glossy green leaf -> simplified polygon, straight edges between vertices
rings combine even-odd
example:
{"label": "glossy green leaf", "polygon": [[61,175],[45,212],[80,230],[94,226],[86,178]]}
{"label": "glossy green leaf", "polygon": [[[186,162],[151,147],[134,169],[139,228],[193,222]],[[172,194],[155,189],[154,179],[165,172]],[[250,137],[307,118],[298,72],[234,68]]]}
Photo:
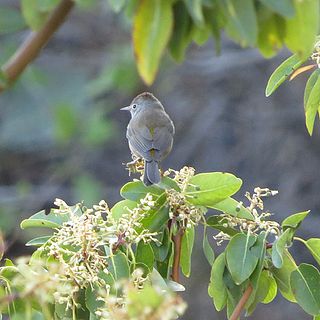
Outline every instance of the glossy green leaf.
{"label": "glossy green leaf", "polygon": [[211,215],[213,216],[209,216],[206,221],[208,226],[212,228],[223,232],[232,237],[233,236],[238,233],[239,233],[239,231],[229,226],[228,227],[228,222],[226,218],[225,218],[220,215]]}
{"label": "glossy green leaf", "polygon": [[215,257],[214,252],[208,240],[207,236],[206,227],[204,228],[203,239],[203,244],[202,242],[203,250],[204,254],[206,258],[210,265],[212,265],[214,261]]}
{"label": "glossy green leaf", "polygon": [[306,58],[310,55],[313,50],[315,40],[319,30],[319,0],[293,0],[294,5],[295,9],[295,15],[291,18],[286,19],[286,31],[285,42],[288,48],[295,53],[296,53],[301,57]]}
{"label": "glossy green leaf", "polygon": [[120,193],[121,196],[126,199],[137,202],[141,199],[143,198],[149,193],[157,197],[161,195],[164,191],[164,190],[158,187],[153,185],[148,187],[143,184],[143,182],[139,181],[133,181],[135,182],[130,182],[126,184],[121,188]]}
{"label": "glossy green leaf", "polygon": [[239,42],[243,45],[248,45],[255,46],[257,39],[258,28],[256,14],[253,0],[226,0],[223,2],[228,21],[226,30],[230,37],[234,38],[235,40]]}
{"label": "glossy green leaf", "polygon": [[311,265],[303,263],[299,266],[297,270],[293,271],[290,278],[291,287],[295,297],[299,305],[308,313],[315,316],[320,314],[320,274],[318,269]]}
{"label": "glossy green leaf", "polygon": [[104,303],[103,302],[101,299],[98,299],[99,294],[98,293],[99,288],[94,286],[93,287],[89,285],[86,289],[85,292],[85,304],[88,309],[91,313],[95,313],[97,310],[97,309],[102,307]]}
{"label": "glossy green leaf", "polygon": [[184,234],[182,238],[181,249],[181,255],[180,262],[182,273],[187,277],[189,277],[191,273],[191,258],[194,242],[195,235],[195,231],[193,226],[190,226],[192,227],[186,229]]}
{"label": "glossy green leaf", "polygon": [[45,209],[33,215],[29,218],[22,221],[20,225],[21,228],[23,229],[37,227],[56,228],[60,228],[65,221],[66,223],[69,219],[68,215],[62,215],[51,212],[48,214],[45,213]]}
{"label": "glossy green leaf", "polygon": [[297,267],[294,260],[291,255],[286,249],[283,253],[283,264],[281,268],[279,269],[273,266],[270,267],[270,271],[271,271],[277,283],[279,289],[284,298],[292,302],[296,302],[294,295],[293,295],[290,283],[290,276],[293,271],[297,269]]}
{"label": "glossy green leaf", "polygon": [[304,243],[314,258],[318,264],[319,266],[320,264],[320,239],[318,238],[311,238],[306,241],[302,239],[299,238],[300,241]]}
{"label": "glossy green leaf", "polygon": [[292,237],[292,232],[290,229],[286,229],[285,232],[280,235],[274,242],[272,248],[272,261],[275,267],[277,268],[281,268],[283,264],[283,255],[286,245],[291,241]]}
{"label": "glossy green leaf", "polygon": [[129,209],[131,210],[137,206],[137,203],[133,201],[129,200],[126,199],[118,202],[113,206],[111,210],[111,217],[117,221],[120,219],[123,214],[128,214],[129,211],[127,210]]}
{"label": "glossy green leaf", "polygon": [[38,1],[36,0],[21,0],[21,10],[25,20],[28,25],[34,30],[40,29],[41,27],[44,23],[47,17],[47,12],[39,12],[37,7]]}
{"label": "glossy green leaf", "polygon": [[236,217],[237,217],[250,220],[254,220],[254,219],[252,215],[248,209],[244,207],[241,203],[230,197],[229,197],[225,199],[212,205],[208,205],[209,208],[212,208]]}
{"label": "glossy green leaf", "polygon": [[282,228],[284,229],[291,228],[296,229],[300,226],[301,222],[305,219],[308,214],[309,214],[310,210],[302,212],[301,212],[291,215],[284,220],[283,221],[281,224]]}
{"label": "glossy green leaf", "polygon": [[306,108],[311,91],[313,88],[320,75],[320,69],[316,69],[311,75],[308,79],[308,80],[305,87],[304,96],[304,107],[306,110]]}
{"label": "glossy green leaf", "polygon": [[123,252],[119,251],[114,255],[110,258],[109,269],[113,276],[116,281],[123,278],[128,278],[129,276],[129,267],[128,260],[126,256]]}
{"label": "glossy green leaf", "polygon": [[186,49],[190,42],[190,34],[192,23],[187,10],[183,2],[180,1],[175,3],[173,7],[174,15],[174,23],[173,32],[169,44],[169,49],[172,56],[177,62],[182,62],[184,59]]}
{"label": "glossy green leaf", "polygon": [[310,92],[310,94],[305,107],[306,126],[310,135],[312,135],[313,131],[314,123],[317,112],[320,106],[320,77],[318,77],[313,87]]}
{"label": "glossy green leaf", "polygon": [[147,0],[141,0],[135,18],[134,16],[133,37],[134,47],[138,70],[145,83],[149,85],[154,81],[160,62],[161,57],[169,41],[173,26],[173,13],[170,1],[155,0],[151,1]]}
{"label": "glossy green leaf", "polygon": [[142,263],[148,267],[149,271],[152,271],[155,258],[154,255],[153,250],[150,244],[148,243],[143,243],[143,241],[140,241],[137,247],[136,254],[136,262],[138,263]]}
{"label": "glossy green leaf", "polygon": [[266,7],[262,6],[257,9],[257,14],[259,26],[258,39],[257,44],[260,51],[264,57],[269,58],[273,56],[281,49],[283,45],[285,21],[283,18],[269,10]]}
{"label": "glossy green leaf", "polygon": [[255,252],[252,249],[256,241],[256,237],[252,235],[247,235],[240,233],[232,237],[232,238],[226,248],[226,256],[227,266],[235,283],[235,284],[239,285],[249,278],[253,272],[257,265],[259,259]]}
{"label": "glossy green leaf", "polygon": [[268,234],[265,232],[261,232],[258,236],[256,241],[254,245],[251,249],[251,250],[258,258],[259,259],[256,267],[250,278],[252,284],[254,288],[254,290],[257,290],[260,276],[264,266],[264,262],[266,253],[266,238]]}
{"label": "glossy green leaf", "polygon": [[269,79],[268,82],[266,89],[265,94],[267,97],[271,95],[291,74],[291,73],[297,69],[304,63],[306,59],[302,59],[296,54],[294,54],[283,62],[272,74]]}
{"label": "glossy green leaf", "polygon": [[38,237],[33,239],[26,243],[26,246],[40,246],[47,242],[51,237],[52,236],[41,236],[43,237]]}
{"label": "glossy green leaf", "polygon": [[24,20],[19,10],[12,8],[14,7],[5,6],[1,5],[0,8],[0,34],[5,34],[15,32],[21,30],[26,27],[25,21]]}
{"label": "glossy green leaf", "polygon": [[209,286],[208,289],[208,293],[211,298],[212,296],[213,302],[217,311],[221,311],[225,306],[227,301],[227,291],[226,286],[223,280],[223,276],[226,264],[225,259],[225,253],[222,253],[217,257],[212,266]]}
{"label": "glossy green leaf", "polygon": [[247,310],[246,316],[250,315],[255,309],[258,303],[262,302],[267,296],[271,285],[274,280],[272,276],[267,270],[263,270],[259,278],[259,280],[257,284],[257,288],[254,293],[254,296],[252,293],[253,301],[249,303],[251,304],[247,304],[246,308]]}
{"label": "glossy green leaf", "polygon": [[122,10],[125,5],[127,1],[128,0],[108,0],[109,4],[113,10],[117,13],[118,13]]}
{"label": "glossy green leaf", "polygon": [[283,16],[290,17],[291,17],[294,15],[295,11],[292,1],[293,0],[280,0],[282,1],[276,0],[260,0],[260,2],[261,2],[270,9],[279,14]]}
{"label": "glossy green leaf", "polygon": [[268,291],[267,295],[265,297],[261,302],[265,304],[267,304],[273,301],[277,294],[277,284],[274,278],[271,273],[269,278]]}
{"label": "glossy green leaf", "polygon": [[195,24],[199,26],[201,26],[204,24],[204,20],[202,8],[202,0],[184,0],[184,2],[188,10],[189,14],[192,18]]}
{"label": "glossy green leaf", "polygon": [[190,184],[186,190],[186,195],[191,203],[198,205],[211,206],[229,197],[235,193],[239,190],[242,184],[242,180],[229,173],[217,172],[212,172],[210,173],[201,173],[196,175],[190,179]]}
{"label": "glossy green leaf", "polygon": [[154,207],[150,210],[148,212],[141,222],[144,228],[149,230],[151,232],[155,232],[161,230],[162,226],[169,220],[169,208],[167,202],[166,194],[162,194],[155,202],[155,203]]}

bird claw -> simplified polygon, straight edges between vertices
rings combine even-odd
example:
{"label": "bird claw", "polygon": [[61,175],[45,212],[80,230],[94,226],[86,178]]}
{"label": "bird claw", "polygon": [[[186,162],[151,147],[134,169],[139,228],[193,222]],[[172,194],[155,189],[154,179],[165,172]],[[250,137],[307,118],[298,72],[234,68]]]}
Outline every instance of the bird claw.
{"label": "bird claw", "polygon": [[127,163],[123,163],[123,165],[125,165],[127,170],[129,171],[129,175],[130,177],[131,173],[140,173],[144,171],[144,163],[143,159],[139,158],[135,156],[133,156],[133,161]]}

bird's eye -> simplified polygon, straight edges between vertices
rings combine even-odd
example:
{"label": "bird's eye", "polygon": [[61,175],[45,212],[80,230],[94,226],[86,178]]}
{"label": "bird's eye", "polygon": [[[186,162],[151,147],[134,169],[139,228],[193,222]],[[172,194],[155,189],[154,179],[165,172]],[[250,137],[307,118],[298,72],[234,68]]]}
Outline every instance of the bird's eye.
{"label": "bird's eye", "polygon": [[134,109],[136,109],[137,105],[135,104],[133,104],[132,107]]}

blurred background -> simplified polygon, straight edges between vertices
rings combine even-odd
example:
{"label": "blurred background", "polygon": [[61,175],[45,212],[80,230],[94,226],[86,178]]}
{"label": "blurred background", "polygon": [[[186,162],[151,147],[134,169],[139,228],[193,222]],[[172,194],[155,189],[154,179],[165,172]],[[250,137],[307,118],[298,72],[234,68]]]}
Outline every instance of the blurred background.
{"label": "blurred background", "polygon": [[[255,50],[241,48],[223,38],[221,56],[216,55],[213,41],[202,47],[192,45],[188,50],[186,61],[178,66],[167,54],[162,63],[160,72],[153,87],[147,88],[138,77],[135,65],[128,19],[122,14],[112,13],[106,2],[98,7],[77,8],[39,56],[14,86],[0,95],[0,227],[9,246],[7,256],[11,258],[31,252],[23,245],[33,235],[20,231],[19,224],[21,220],[42,209],[50,207],[57,196],[71,203],[84,201],[88,206],[104,198],[111,206],[120,199],[119,188],[131,179],[121,163],[130,161],[130,154],[125,136],[129,115],[118,110],[129,104],[134,96],[146,90],[151,91],[161,100],[176,125],[174,148],[164,164],[164,168],[180,169],[184,165],[194,166],[198,172],[209,171],[230,171],[244,180],[243,186],[236,198],[243,201],[245,191],[251,191],[257,186],[279,190],[279,196],[266,200],[266,207],[276,215],[275,219],[280,221],[289,214],[308,209],[313,210],[301,228],[300,236],[308,238],[319,235],[320,184],[319,155],[319,129],[317,120],[314,136],[310,138],[304,125],[303,90],[307,77],[303,75],[284,85],[271,98],[265,98],[264,91],[268,78],[278,64],[290,54],[284,50],[274,59],[266,60]],[[201,234],[199,234],[198,249],[194,251],[192,279],[182,279],[187,290],[184,295],[189,307],[183,319],[225,319],[224,313],[216,314],[206,290],[211,271],[201,251]],[[260,305],[250,319],[283,319],[285,315],[297,319],[310,319],[299,307],[278,297],[273,303],[267,306]],[[0,35],[0,63],[4,63],[28,34],[27,28],[21,32]],[[297,243],[292,249],[298,260],[312,261]],[[20,5],[17,0],[0,0],[0,5]],[[217,253],[219,248],[214,244]]]}

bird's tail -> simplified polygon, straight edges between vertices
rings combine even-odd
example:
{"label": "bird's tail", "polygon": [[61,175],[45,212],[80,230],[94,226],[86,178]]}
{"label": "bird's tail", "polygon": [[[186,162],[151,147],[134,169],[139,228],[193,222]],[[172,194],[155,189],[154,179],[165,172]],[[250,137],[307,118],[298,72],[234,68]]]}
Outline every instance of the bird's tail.
{"label": "bird's tail", "polygon": [[161,179],[160,174],[158,162],[154,160],[148,161],[145,160],[145,165],[143,181],[146,186],[157,184],[159,183]]}

